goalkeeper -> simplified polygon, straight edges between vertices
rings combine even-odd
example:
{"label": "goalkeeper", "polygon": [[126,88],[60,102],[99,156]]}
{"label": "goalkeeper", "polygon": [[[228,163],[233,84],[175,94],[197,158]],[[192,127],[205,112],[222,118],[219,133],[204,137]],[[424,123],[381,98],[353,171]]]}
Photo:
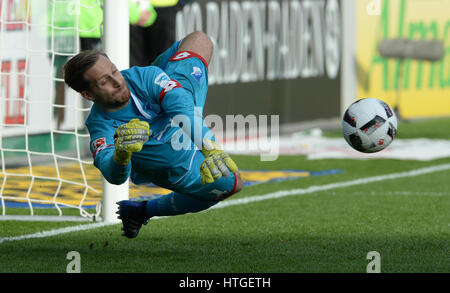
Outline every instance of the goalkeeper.
{"label": "goalkeeper", "polygon": [[91,140],[90,146],[94,159],[94,164],[101,172],[107,181],[113,184],[122,184],[129,178],[136,184],[154,184],[174,191],[168,195],[156,196],[147,201],[120,201],[118,213],[123,225],[124,235],[130,239],[137,236],[142,225],[154,216],[168,216],[203,211],[242,189],[242,183],[237,166],[229,156],[221,150],[203,119],[203,112],[208,86],[208,64],[212,55],[213,45],[208,36],[201,32],[194,32],[177,42],[158,57],[151,66],[143,67],[135,66],[120,72],[104,53],[97,51],[84,51],[74,56],[65,65],[65,82],[72,88],[94,104],[86,121]]}

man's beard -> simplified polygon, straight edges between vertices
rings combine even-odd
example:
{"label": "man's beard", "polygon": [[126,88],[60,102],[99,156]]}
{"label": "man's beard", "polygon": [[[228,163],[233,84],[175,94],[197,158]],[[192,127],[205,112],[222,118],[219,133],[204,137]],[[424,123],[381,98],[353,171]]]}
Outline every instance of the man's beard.
{"label": "man's beard", "polygon": [[130,94],[128,90],[125,90],[125,91],[119,99],[115,99],[111,101],[110,101],[105,105],[108,109],[113,110],[121,109],[127,105],[129,101],[130,97]]}
{"label": "man's beard", "polygon": [[129,100],[129,98],[124,101],[119,101],[121,100],[117,101],[117,100],[111,102],[107,105],[109,109],[115,109],[122,108],[126,105],[128,104]]}

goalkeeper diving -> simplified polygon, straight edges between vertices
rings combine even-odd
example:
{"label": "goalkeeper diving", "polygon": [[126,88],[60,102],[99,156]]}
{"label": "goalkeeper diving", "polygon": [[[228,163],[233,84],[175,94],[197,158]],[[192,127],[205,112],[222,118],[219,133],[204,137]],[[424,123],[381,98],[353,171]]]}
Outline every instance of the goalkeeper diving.
{"label": "goalkeeper diving", "polygon": [[[135,66],[120,72],[104,53],[99,51],[83,51],[71,58],[66,64],[64,70],[64,79],[67,84],[85,98],[93,102],[91,111],[85,123],[89,132],[91,141],[90,148],[94,158],[94,164],[101,172],[107,181],[113,184],[122,184],[129,178],[136,184],[146,185],[151,183],[174,191],[166,195],[156,195],[145,201],[126,200],[118,202],[118,213],[123,225],[124,236],[135,239],[143,225],[152,217],[177,215],[205,210],[241,190],[243,184],[236,165],[229,155],[222,150],[204,121],[203,110],[206,99],[208,86],[208,67],[213,51],[213,44],[207,35],[201,32],[194,32],[174,44],[157,58],[150,66],[144,67]],[[183,141],[182,148],[179,141],[186,137],[189,141]]]}

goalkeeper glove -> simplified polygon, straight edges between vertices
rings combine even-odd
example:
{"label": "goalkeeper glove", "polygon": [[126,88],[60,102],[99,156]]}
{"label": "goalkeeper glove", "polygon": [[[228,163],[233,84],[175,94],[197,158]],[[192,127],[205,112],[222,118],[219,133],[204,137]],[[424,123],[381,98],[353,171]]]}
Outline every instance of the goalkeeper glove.
{"label": "goalkeeper glove", "polygon": [[115,143],[114,160],[117,164],[125,166],[129,163],[133,152],[137,152],[141,151],[144,144],[149,138],[151,131],[147,122],[137,119],[133,119],[129,121],[129,122],[118,127],[114,136]]}
{"label": "goalkeeper glove", "polygon": [[201,165],[200,170],[201,177],[202,181],[202,185],[208,184],[220,179],[223,176],[227,177],[231,176],[230,171],[234,173],[238,170],[238,167],[228,154],[221,150],[219,145],[213,141],[208,140],[204,140],[203,143],[202,152],[206,158]]}

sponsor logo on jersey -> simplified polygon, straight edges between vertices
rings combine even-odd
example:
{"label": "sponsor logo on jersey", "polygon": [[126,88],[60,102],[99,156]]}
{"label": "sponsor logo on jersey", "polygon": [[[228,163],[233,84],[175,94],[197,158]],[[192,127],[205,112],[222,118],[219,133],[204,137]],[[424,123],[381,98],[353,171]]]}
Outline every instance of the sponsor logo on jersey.
{"label": "sponsor logo on jersey", "polygon": [[162,72],[155,78],[154,83],[162,88],[164,88],[166,85],[170,80],[169,76],[166,73]]}
{"label": "sponsor logo on jersey", "polygon": [[193,67],[193,72],[190,74],[198,81],[196,82],[200,82],[201,79],[203,75],[203,73],[199,67]]}
{"label": "sponsor logo on jersey", "polygon": [[188,52],[185,51],[181,52],[172,57],[170,60],[176,61],[177,60],[182,60],[190,57],[192,55]]}
{"label": "sponsor logo on jersey", "polygon": [[182,86],[177,82],[179,81],[174,80],[170,80],[165,83],[162,91],[160,92],[159,101],[161,103],[165,95],[172,90],[176,88],[181,88]]}
{"label": "sponsor logo on jersey", "polygon": [[184,51],[176,53],[173,57],[172,57],[168,60],[173,61],[178,61],[187,59],[193,57],[195,57],[201,60],[204,64],[206,68],[207,71],[208,69],[208,64],[204,58],[200,55],[194,52],[190,51]]}

